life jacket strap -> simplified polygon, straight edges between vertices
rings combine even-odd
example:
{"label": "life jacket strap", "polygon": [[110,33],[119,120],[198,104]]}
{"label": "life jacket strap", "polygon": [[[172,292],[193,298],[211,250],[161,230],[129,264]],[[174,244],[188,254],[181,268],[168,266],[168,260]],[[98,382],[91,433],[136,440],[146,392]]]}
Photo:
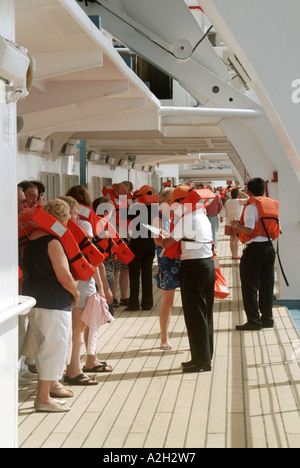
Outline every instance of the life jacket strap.
{"label": "life jacket strap", "polygon": [[80,252],[81,253],[79,253],[71,259],[69,259],[69,263],[71,264],[79,260],[83,257],[85,256]]}

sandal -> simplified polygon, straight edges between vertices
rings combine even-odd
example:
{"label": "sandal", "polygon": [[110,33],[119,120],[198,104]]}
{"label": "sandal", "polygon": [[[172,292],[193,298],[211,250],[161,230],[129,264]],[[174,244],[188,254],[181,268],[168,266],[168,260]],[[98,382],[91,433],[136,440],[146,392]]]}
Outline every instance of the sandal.
{"label": "sandal", "polygon": [[171,344],[168,342],[161,344],[160,347],[161,350],[171,350],[173,349]]}
{"label": "sandal", "polygon": [[109,365],[105,362],[99,362],[101,363],[97,365],[90,369],[89,369],[84,366],[83,369],[84,372],[93,373],[110,372],[112,371],[112,369],[110,365]]}
{"label": "sandal", "polygon": [[87,386],[98,385],[98,382],[92,379],[88,376],[82,373],[83,374],[80,374],[74,378],[70,378],[70,376],[68,381],[70,385],[79,386]]}
{"label": "sandal", "polygon": [[129,298],[125,299],[120,299],[120,304],[119,302],[120,306],[127,306],[129,301]]}
{"label": "sandal", "polygon": [[59,383],[50,387],[50,397],[53,398],[70,398],[74,396],[74,394],[71,389],[70,389]]}

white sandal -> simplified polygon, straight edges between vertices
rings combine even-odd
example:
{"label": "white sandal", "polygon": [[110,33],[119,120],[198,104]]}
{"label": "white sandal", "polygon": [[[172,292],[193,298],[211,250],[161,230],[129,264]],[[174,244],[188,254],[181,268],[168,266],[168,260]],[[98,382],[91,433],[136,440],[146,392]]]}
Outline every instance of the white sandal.
{"label": "white sandal", "polygon": [[170,343],[168,342],[161,344],[160,347],[161,350],[171,350],[173,349]]}

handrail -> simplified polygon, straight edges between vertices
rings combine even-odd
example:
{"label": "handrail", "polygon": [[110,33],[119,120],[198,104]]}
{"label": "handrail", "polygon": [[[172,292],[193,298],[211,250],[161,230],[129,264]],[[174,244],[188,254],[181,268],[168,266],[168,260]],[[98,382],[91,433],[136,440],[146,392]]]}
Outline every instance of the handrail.
{"label": "handrail", "polygon": [[2,313],[0,313],[0,326],[19,315],[24,315],[28,314],[32,307],[34,307],[36,303],[36,301],[33,297],[19,295],[18,298],[18,305],[17,305],[6,311]]}

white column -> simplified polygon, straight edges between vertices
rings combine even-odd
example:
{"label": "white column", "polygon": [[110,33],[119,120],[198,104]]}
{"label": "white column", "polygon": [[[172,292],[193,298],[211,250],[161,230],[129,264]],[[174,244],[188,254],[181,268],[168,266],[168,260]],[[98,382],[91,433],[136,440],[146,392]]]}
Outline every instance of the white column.
{"label": "white column", "polygon": [[[0,319],[18,304],[17,235],[17,208],[16,169],[16,103],[5,104],[3,88],[3,83],[0,79],[0,87],[2,86],[0,105],[0,164],[1,182],[0,186],[2,211],[2,228],[0,232]],[[17,419],[18,363],[18,319],[16,316],[0,324],[0,373],[1,377],[0,394],[0,447],[13,448],[17,446]],[[0,0],[0,35],[10,40],[15,40],[15,5],[14,0]]]}

